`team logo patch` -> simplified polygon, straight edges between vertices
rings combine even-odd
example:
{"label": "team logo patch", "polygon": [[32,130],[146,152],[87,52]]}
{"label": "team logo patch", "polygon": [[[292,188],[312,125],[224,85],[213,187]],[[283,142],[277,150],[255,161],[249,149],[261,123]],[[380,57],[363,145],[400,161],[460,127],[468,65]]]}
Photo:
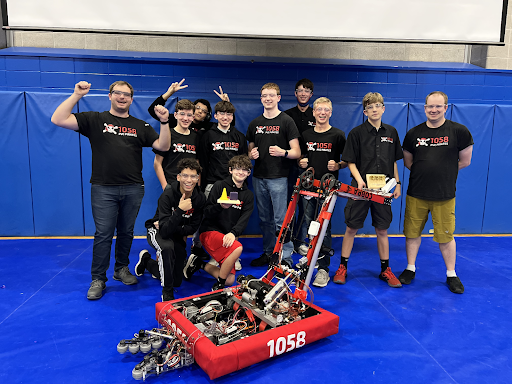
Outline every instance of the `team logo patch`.
{"label": "team logo patch", "polygon": [[393,143],[393,138],[389,137],[381,137],[381,142],[384,142]]}
{"label": "team logo patch", "polygon": [[421,146],[429,146],[429,144],[430,138],[417,138],[418,143],[417,141],[416,147]]}
{"label": "team logo patch", "polygon": [[280,130],[280,126],[256,126],[256,134],[279,134]]}
{"label": "team logo patch", "polygon": [[180,143],[173,143],[174,149],[173,148],[173,153],[179,152],[180,153],[187,153],[196,154],[196,150],[195,145],[186,144]]}
{"label": "team logo patch", "polygon": [[307,147],[307,150],[310,151],[315,151],[315,147],[317,144],[318,143],[308,142],[306,143]]}
{"label": "team logo patch", "polygon": [[104,128],[103,133],[109,133],[120,136],[126,136],[137,137],[137,130],[133,128],[130,128],[122,126],[121,127],[110,124],[104,123]]}

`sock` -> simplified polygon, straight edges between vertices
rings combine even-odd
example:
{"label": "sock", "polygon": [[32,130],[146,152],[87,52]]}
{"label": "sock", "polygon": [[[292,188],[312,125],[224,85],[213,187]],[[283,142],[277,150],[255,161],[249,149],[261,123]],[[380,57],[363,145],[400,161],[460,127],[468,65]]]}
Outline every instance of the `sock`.
{"label": "sock", "polygon": [[217,279],[219,283],[225,286],[226,280],[227,279],[224,279],[219,276]]}
{"label": "sock", "polygon": [[339,265],[344,265],[346,269],[347,267],[349,258],[346,258],[342,256],[341,259],[341,264]]}
{"label": "sock", "polygon": [[381,260],[383,259],[379,260],[381,261],[381,273],[385,271],[389,266],[389,259],[385,260]]}
{"label": "sock", "polygon": [[455,277],[457,276],[455,270],[447,270],[446,274],[448,278],[449,277]]}
{"label": "sock", "polygon": [[406,270],[411,270],[409,271],[415,272],[416,270],[416,269],[415,265],[408,264],[406,268]]}

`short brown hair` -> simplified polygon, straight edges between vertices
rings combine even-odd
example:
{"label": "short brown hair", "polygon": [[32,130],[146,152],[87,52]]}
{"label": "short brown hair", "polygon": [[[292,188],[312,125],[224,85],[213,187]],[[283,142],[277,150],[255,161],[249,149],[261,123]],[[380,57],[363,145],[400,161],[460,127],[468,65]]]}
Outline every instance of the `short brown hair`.
{"label": "short brown hair", "polygon": [[376,103],[380,103],[384,105],[384,101],[383,97],[380,93],[376,92],[368,92],[364,97],[362,103],[364,108],[369,105],[372,104]]}
{"label": "short brown hair", "polygon": [[312,92],[314,88],[314,85],[312,81],[306,78],[305,78],[298,81],[295,86],[295,90],[297,90],[301,84],[305,89],[310,89]]}
{"label": "short brown hair", "polygon": [[429,93],[426,98],[425,101],[425,106],[427,103],[427,101],[430,96],[435,95],[439,95],[443,96],[445,104],[447,105],[448,103],[448,97],[444,92],[440,91],[432,91],[434,92]]}
{"label": "short brown hair", "polygon": [[235,108],[233,104],[231,102],[222,100],[223,101],[219,101],[215,106],[215,112],[222,112],[233,113],[235,112]]}
{"label": "short brown hair", "polygon": [[193,158],[186,158],[182,159],[178,162],[177,167],[180,173],[185,169],[197,170],[197,174],[201,174],[202,168],[200,165],[198,160]]}
{"label": "short brown hair", "polygon": [[190,100],[186,99],[180,99],[176,104],[175,108],[175,112],[177,112],[180,110],[190,110],[195,111],[195,106]]}
{"label": "short brown hair", "polygon": [[113,91],[115,86],[118,85],[123,85],[128,86],[131,92],[131,97],[133,97],[134,91],[134,87],[133,89],[132,85],[125,81],[117,81],[113,83],[112,83],[109,88],[109,93],[111,94]]}
{"label": "short brown hair", "polygon": [[247,170],[251,170],[252,168],[252,164],[248,156],[246,155],[237,155],[239,156],[235,156],[229,160],[228,165],[230,169],[241,168]]}
{"label": "short brown hair", "polygon": [[316,99],[314,103],[313,104],[313,110],[316,109],[317,105],[320,104],[329,104],[329,105],[332,111],[332,104],[331,100],[326,97],[321,97],[317,99]]}
{"label": "short brown hair", "polygon": [[272,89],[276,90],[278,96],[279,94],[280,96],[280,90],[279,86],[275,83],[267,83],[263,85],[260,91],[260,93],[265,89]]}

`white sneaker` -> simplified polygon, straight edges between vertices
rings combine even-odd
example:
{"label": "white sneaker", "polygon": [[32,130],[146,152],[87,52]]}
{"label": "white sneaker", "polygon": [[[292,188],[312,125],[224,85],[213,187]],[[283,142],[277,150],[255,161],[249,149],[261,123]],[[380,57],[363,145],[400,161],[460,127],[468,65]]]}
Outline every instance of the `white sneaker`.
{"label": "white sneaker", "polygon": [[302,256],[306,256],[309,250],[308,246],[304,245],[306,244],[301,244],[298,249],[298,253]]}
{"label": "white sneaker", "polygon": [[316,275],[315,279],[313,283],[313,286],[320,287],[325,287],[328,283],[330,279],[328,272],[323,269],[319,269]]}
{"label": "white sneaker", "polygon": [[219,267],[219,263],[213,258],[212,257],[208,263],[209,264],[214,266]]}
{"label": "white sneaker", "polygon": [[236,271],[240,271],[242,269],[242,265],[241,264],[240,259],[237,259],[235,263],[235,269]]}

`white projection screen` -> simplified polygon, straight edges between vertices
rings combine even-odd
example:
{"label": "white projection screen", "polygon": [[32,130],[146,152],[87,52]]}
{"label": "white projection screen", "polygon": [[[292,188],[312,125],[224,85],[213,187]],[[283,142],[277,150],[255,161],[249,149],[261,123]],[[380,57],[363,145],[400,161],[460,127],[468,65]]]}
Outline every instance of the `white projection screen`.
{"label": "white projection screen", "polygon": [[61,30],[111,31],[208,36],[310,39],[327,40],[361,40],[476,43],[503,43],[507,0],[375,0],[371,1],[349,0],[196,0],[192,1],[176,0],[73,0],[7,0],[7,11],[9,28],[17,28]]}

